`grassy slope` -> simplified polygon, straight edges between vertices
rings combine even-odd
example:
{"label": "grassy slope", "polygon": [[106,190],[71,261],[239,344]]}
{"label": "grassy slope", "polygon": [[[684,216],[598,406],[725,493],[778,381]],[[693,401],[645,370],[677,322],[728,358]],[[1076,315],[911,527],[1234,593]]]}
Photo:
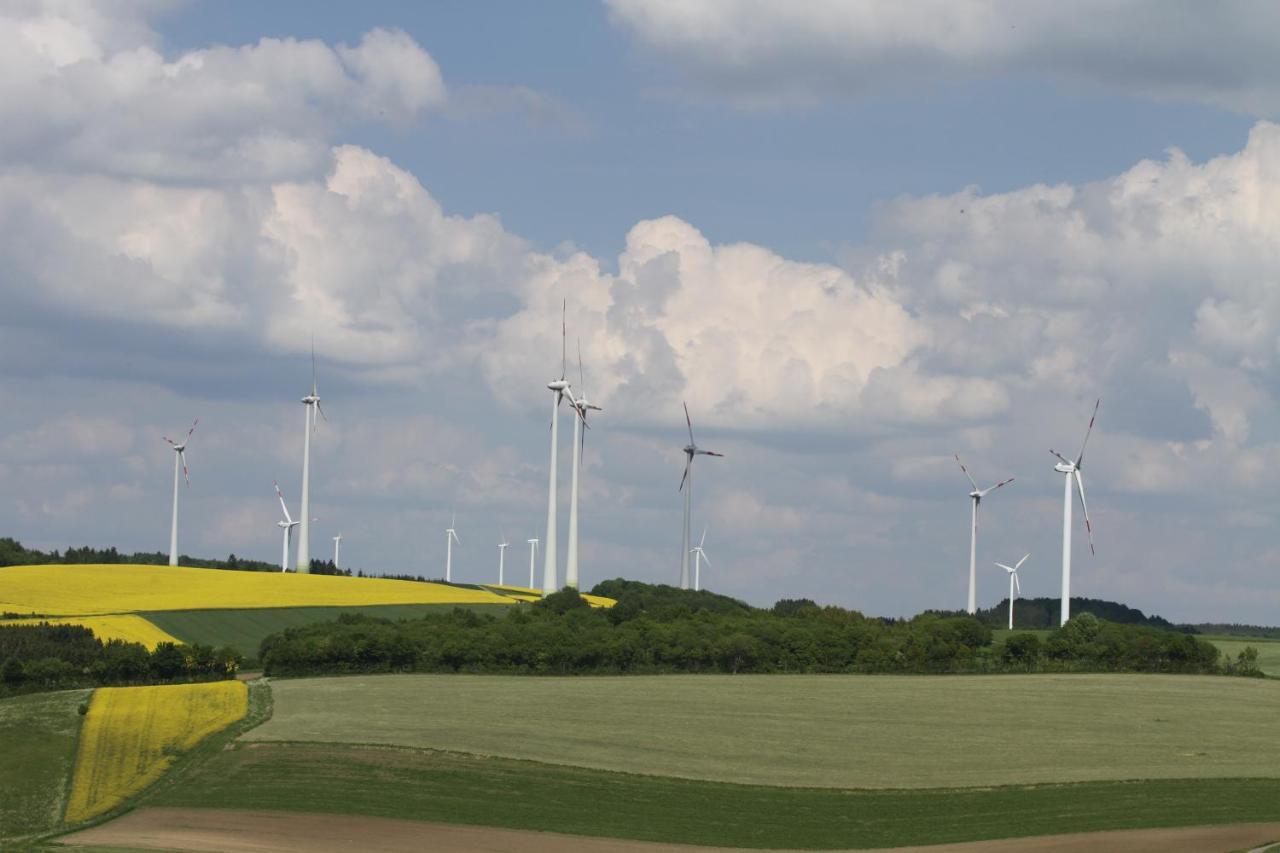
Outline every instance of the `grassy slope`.
{"label": "grassy slope", "polygon": [[753,786],[633,775],[504,759],[387,748],[242,743],[238,748],[217,753],[183,780],[150,799],[148,805],[272,809],[357,814],[722,846],[807,848],[896,846],[1092,830],[1272,820],[1280,819],[1280,780],[1177,780],[952,790],[847,791]]}
{"label": "grassy slope", "polygon": [[1245,647],[1251,646],[1258,650],[1259,654],[1258,664],[1261,670],[1268,675],[1280,676],[1280,641],[1266,638],[1241,636],[1204,636],[1224,653],[1234,659]]}
{"label": "grassy slope", "polygon": [[245,736],[257,740],[395,744],[649,774],[762,784],[855,788],[968,786],[1118,779],[1280,777],[1280,738],[1275,738],[1280,681],[1189,676],[1061,675],[934,677],[804,676],[676,676],[589,678],[395,675],[273,681],[274,717]]}
{"label": "grassy slope", "polygon": [[434,605],[410,604],[402,605],[272,608],[236,610],[190,610],[149,612],[142,615],[161,629],[188,643],[201,643],[219,647],[227,645],[235,647],[248,659],[256,659],[262,638],[289,627],[336,619],[340,613],[360,613],[391,619],[419,618],[429,613],[446,612],[458,607],[501,615],[507,613],[510,605]]}
{"label": "grassy slope", "polygon": [[77,710],[80,704],[88,700],[90,690],[73,690],[0,699],[0,838],[44,832],[56,828],[61,822],[67,784],[74,760],[77,736],[82,719]]}

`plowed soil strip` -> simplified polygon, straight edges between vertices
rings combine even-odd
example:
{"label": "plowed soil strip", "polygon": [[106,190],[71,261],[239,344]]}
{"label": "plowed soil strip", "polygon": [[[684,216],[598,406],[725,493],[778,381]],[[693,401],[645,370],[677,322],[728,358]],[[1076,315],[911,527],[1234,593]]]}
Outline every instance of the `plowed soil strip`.
{"label": "plowed soil strip", "polygon": [[[237,810],[150,808],[137,810],[107,824],[61,838],[66,844],[227,853],[343,853],[357,849],[371,853],[416,853],[423,850],[446,850],[461,853],[669,853],[726,850],[721,848],[686,846],[368,817]],[[933,853],[1092,853],[1099,850],[1122,850],[1133,853],[1227,853],[1280,839],[1279,822],[1205,827],[1136,830],[1074,834],[896,849]]]}

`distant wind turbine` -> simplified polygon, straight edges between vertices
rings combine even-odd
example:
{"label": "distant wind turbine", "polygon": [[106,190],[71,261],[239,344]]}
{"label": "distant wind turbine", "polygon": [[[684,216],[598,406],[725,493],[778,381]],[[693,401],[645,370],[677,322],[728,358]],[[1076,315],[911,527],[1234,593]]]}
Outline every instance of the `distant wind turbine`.
{"label": "distant wind turbine", "polygon": [[985,489],[980,489],[957,454],[954,455],[962,471],[969,480],[974,489],[968,494],[972,500],[971,529],[971,538],[967,611],[971,615],[976,614],[976,541],[978,525],[978,511],[981,500],[990,493],[1015,480],[1011,477]]}
{"label": "distant wind turbine", "polygon": [[1010,582],[1009,601],[1008,629],[1013,630],[1013,609],[1015,594],[1020,594],[1020,584],[1017,573],[1022,564],[1031,556],[1027,554],[1011,567],[1002,563],[996,562],[995,565],[1005,570],[1009,575]]}
{"label": "distant wind turbine", "polygon": [[547,383],[546,387],[553,393],[553,404],[551,424],[551,439],[549,473],[549,492],[547,516],[546,542],[544,556],[544,571],[542,589],[545,595],[557,591],[557,484],[558,462],[558,415],[560,402],[566,396],[573,397],[569,394],[570,384],[566,379],[566,364],[567,360],[565,348],[566,330],[565,315],[567,300],[562,306],[562,369],[560,378]]}
{"label": "distant wind turbine", "polygon": [[1085,449],[1093,428],[1100,403],[1100,397],[1096,402],[1088,425],[1080,453],[1074,462],[1050,448],[1050,453],[1060,460],[1054,467],[1055,471],[1064,474],[1063,547],[1062,570],[1061,615],[1060,624],[1065,625],[1070,617],[1070,586],[1072,519],[1072,485],[1073,479],[1079,495],[1091,552],[1095,553],[1092,537],[1091,522],[1089,518],[1081,473]]}
{"label": "distant wind turbine", "polygon": [[316,426],[316,412],[327,422],[327,416],[320,405],[317,387],[314,346],[313,342],[312,351],[312,367],[313,379],[311,392],[301,400],[305,407],[304,430],[304,452],[302,478],[300,517],[300,539],[297,553],[296,572],[301,573],[310,573],[309,538],[310,503],[309,483],[311,436]]}
{"label": "distant wind turbine", "polygon": [[704,526],[704,530],[700,541],[698,545],[691,549],[695,557],[694,588],[695,592],[700,590],[700,571],[701,561],[706,560],[710,566],[709,558],[705,555],[704,546],[707,530]]}
{"label": "distant wind turbine", "polygon": [[572,458],[571,495],[565,585],[576,590],[579,585],[579,566],[578,555],[579,533],[578,517],[579,513],[579,481],[583,447],[585,440],[585,430],[589,428],[587,420],[589,411],[603,411],[601,407],[590,403],[585,395],[585,382],[579,340],[578,353],[581,397],[575,398],[570,393],[570,403],[575,413]]}
{"label": "distant wind turbine", "polygon": [[455,541],[460,547],[460,541],[457,536],[454,526],[456,522],[456,513],[451,520],[451,526],[446,531],[447,552],[446,559],[446,567],[445,578],[446,582],[451,582],[451,561],[452,547]]}
{"label": "distant wind turbine", "polygon": [[170,566],[178,566],[177,534],[178,516],[179,470],[189,487],[189,474],[185,457],[185,449],[198,423],[198,417],[193,423],[186,436],[179,444],[165,436],[163,438],[175,452],[174,480],[172,510],[171,531],[169,561]]}
{"label": "distant wind turbine", "polygon": [[279,485],[275,482],[275,490],[280,503],[284,518],[276,523],[282,530],[282,572],[286,572],[289,564],[289,552],[293,528],[301,523],[293,520],[288,511],[286,503]]}
{"label": "distant wind turbine", "polygon": [[696,456],[705,455],[716,457],[724,457],[721,453],[700,449],[695,443],[687,403],[684,407],[690,442],[684,449],[686,456],[686,464],[679,489],[683,491],[685,496],[682,541],[681,580],[681,589],[689,589],[690,530],[692,481],[691,476],[691,467]]}
{"label": "distant wind turbine", "polygon": [[340,544],[343,537],[341,533],[340,533],[333,537],[334,544],[334,556],[333,560],[335,569],[339,568],[340,552]]}
{"label": "distant wind turbine", "polygon": [[539,538],[530,538],[527,541],[530,546],[530,565],[529,584],[528,588],[534,589],[535,573],[535,563],[539,542]]}
{"label": "distant wind turbine", "polygon": [[504,531],[501,536],[501,541],[497,546],[499,553],[498,582],[499,586],[505,585],[504,574],[504,565],[505,549],[509,547],[509,543],[506,540]]}

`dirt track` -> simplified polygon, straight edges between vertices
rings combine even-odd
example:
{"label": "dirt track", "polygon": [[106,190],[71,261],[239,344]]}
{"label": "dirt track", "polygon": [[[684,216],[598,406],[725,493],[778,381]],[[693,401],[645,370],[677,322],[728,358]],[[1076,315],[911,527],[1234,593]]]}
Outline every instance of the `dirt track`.
{"label": "dirt track", "polygon": [[[226,853],[345,853],[355,849],[371,853],[416,853],[427,849],[463,853],[686,853],[724,849],[581,837],[538,832],[414,822],[380,818],[257,811],[148,808],[132,812],[115,821],[62,838],[68,844],[112,845],[135,848]],[[1280,840],[1280,822],[1226,826],[1072,834],[1034,838],[905,848],[923,853],[1079,853],[1108,850],[1136,853],[1224,853]]]}

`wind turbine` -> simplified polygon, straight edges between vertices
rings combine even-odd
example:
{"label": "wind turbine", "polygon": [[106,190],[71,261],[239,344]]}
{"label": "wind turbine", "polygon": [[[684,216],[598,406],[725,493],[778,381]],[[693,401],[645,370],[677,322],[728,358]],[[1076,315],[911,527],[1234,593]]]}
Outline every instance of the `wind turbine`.
{"label": "wind turbine", "polygon": [[301,523],[293,520],[288,512],[286,503],[278,483],[274,482],[275,490],[281,506],[284,518],[276,523],[282,530],[282,572],[286,572],[289,564],[289,551],[293,528]]}
{"label": "wind turbine", "polygon": [[689,589],[690,522],[691,514],[691,467],[696,456],[703,455],[723,457],[721,453],[700,449],[694,440],[690,418],[686,403],[684,407],[690,442],[684,449],[687,458],[683,476],[678,490],[683,490],[685,496],[682,540],[681,589]]}
{"label": "wind turbine", "polygon": [[700,591],[700,566],[702,561],[706,560],[710,566],[709,558],[707,558],[703,547],[707,530],[705,526],[700,543],[691,550],[695,557],[694,591]]}
{"label": "wind turbine", "polygon": [[309,538],[309,479],[311,436],[316,424],[315,415],[317,411],[327,422],[327,417],[323,412],[317,390],[314,345],[312,345],[312,356],[313,380],[311,392],[301,400],[305,407],[304,432],[304,452],[302,478],[300,518],[300,539],[297,551],[296,572],[301,573],[310,573]]}
{"label": "wind turbine", "polygon": [[505,585],[504,574],[504,567],[505,549],[510,546],[505,537],[505,533],[502,533],[502,541],[497,545],[499,552],[499,560],[498,585],[501,586]]}
{"label": "wind turbine", "polygon": [[537,538],[531,538],[527,540],[530,546],[530,562],[529,589],[534,589],[535,571],[535,564],[539,541],[541,541]]}
{"label": "wind turbine", "polygon": [[581,397],[575,399],[570,393],[570,402],[576,415],[574,422],[570,512],[565,585],[576,590],[579,585],[578,543],[579,538],[578,519],[579,495],[579,479],[583,445],[585,438],[585,430],[589,428],[587,421],[589,411],[603,411],[601,407],[590,403],[586,396],[580,344],[579,340],[578,347]]}
{"label": "wind turbine", "polygon": [[456,542],[460,545],[460,541],[453,526],[456,522],[456,513],[451,521],[451,526],[446,531],[447,552],[446,559],[446,567],[445,578],[446,582],[451,582],[451,561],[452,545]]}
{"label": "wind turbine", "polygon": [[334,557],[333,561],[335,569],[339,568],[340,544],[343,537],[341,532],[332,538],[334,542]]}
{"label": "wind turbine", "polygon": [[1012,567],[996,561],[995,565],[1007,571],[1010,579],[1009,604],[1009,613],[1008,626],[1009,630],[1013,630],[1013,607],[1015,592],[1020,595],[1020,584],[1017,574],[1018,570],[1030,555],[1026,554]]}
{"label": "wind turbine", "polygon": [[1069,619],[1070,599],[1071,544],[1072,526],[1072,485],[1073,477],[1079,495],[1091,552],[1095,553],[1081,473],[1085,449],[1096,419],[1096,415],[1100,404],[1100,397],[1093,410],[1079,456],[1073,462],[1051,448],[1049,452],[1060,460],[1054,467],[1055,471],[1064,474],[1063,544],[1061,620],[1060,624],[1065,625]]}
{"label": "wind turbine", "polygon": [[198,423],[198,417],[193,423],[186,436],[179,444],[165,436],[162,436],[175,452],[174,480],[169,565],[178,566],[177,535],[178,513],[179,475],[179,468],[189,487],[189,474],[185,458],[185,449]]}
{"label": "wind turbine", "polygon": [[976,614],[976,542],[978,523],[978,508],[983,497],[1011,482],[1015,479],[1011,477],[984,490],[979,488],[958,455],[954,455],[961,469],[969,480],[974,489],[969,494],[972,500],[971,539],[967,612],[971,615]]}
{"label": "wind turbine", "polygon": [[542,588],[545,595],[556,591],[557,561],[557,482],[558,460],[558,413],[561,400],[567,395],[573,400],[569,392],[570,384],[566,379],[566,356],[565,345],[566,333],[565,314],[567,303],[567,299],[562,305],[562,370],[560,378],[547,383],[547,387],[553,394],[553,404],[551,424],[551,435],[546,543],[544,555],[544,572]]}

